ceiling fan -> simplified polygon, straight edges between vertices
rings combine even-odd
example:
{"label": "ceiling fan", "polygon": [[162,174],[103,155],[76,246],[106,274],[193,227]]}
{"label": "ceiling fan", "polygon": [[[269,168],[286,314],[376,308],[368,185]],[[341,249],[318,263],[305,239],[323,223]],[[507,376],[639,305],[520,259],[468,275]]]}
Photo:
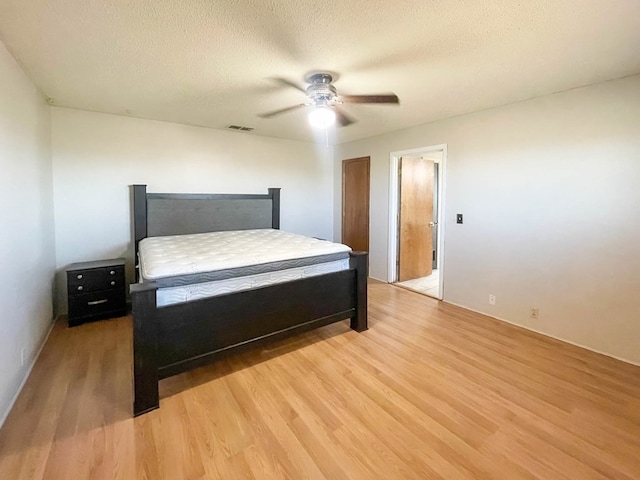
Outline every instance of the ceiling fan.
{"label": "ceiling fan", "polygon": [[337,120],[341,126],[348,126],[356,121],[350,117],[338,106],[344,103],[363,104],[399,104],[399,98],[394,93],[369,95],[339,95],[336,88],[333,84],[333,74],[326,72],[313,72],[305,76],[304,81],[309,84],[305,89],[293,82],[283,78],[273,78],[277,82],[285,86],[292,87],[307,94],[307,102],[269,112],[258,115],[263,118],[270,118],[280,114],[310,106],[314,108],[310,113],[310,122],[316,126],[325,127]]}

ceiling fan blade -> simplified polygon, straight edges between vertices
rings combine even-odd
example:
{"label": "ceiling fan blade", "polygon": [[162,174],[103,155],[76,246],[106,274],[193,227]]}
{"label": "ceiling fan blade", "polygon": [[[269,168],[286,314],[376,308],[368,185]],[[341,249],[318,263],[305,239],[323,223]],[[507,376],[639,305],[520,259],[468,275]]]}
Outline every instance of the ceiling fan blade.
{"label": "ceiling fan blade", "polygon": [[286,86],[294,88],[306,94],[306,90],[295,83],[287,79],[279,77],[273,77],[270,79],[284,86]]}
{"label": "ceiling fan blade", "polygon": [[336,113],[336,118],[339,124],[344,127],[349,125],[355,123],[355,120],[350,117],[343,111],[337,107],[333,107]]}
{"label": "ceiling fan blade", "polygon": [[347,103],[378,103],[399,104],[399,98],[394,94],[380,94],[378,95],[340,95],[339,98],[342,102]]}
{"label": "ceiling fan blade", "polygon": [[288,107],[265,113],[260,114],[257,116],[264,118],[270,118],[277,115],[290,111],[298,109],[307,106],[306,104],[300,104]]}

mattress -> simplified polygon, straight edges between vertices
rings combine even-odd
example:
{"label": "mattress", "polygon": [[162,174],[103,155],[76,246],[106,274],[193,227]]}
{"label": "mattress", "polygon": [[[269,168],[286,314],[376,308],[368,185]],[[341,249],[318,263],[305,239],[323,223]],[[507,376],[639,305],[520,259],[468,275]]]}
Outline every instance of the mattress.
{"label": "mattress", "polygon": [[235,292],[257,288],[283,282],[291,281],[343,270],[349,269],[349,258],[337,261],[320,263],[308,266],[257,274],[189,285],[185,286],[167,287],[158,289],[156,295],[156,303],[158,307],[162,307]]}
{"label": "mattress", "polygon": [[349,268],[349,246],[272,229],[232,231],[144,238],[139,245],[139,265],[141,282],[155,281],[159,287],[157,299],[159,306],[182,302],[304,278]]}

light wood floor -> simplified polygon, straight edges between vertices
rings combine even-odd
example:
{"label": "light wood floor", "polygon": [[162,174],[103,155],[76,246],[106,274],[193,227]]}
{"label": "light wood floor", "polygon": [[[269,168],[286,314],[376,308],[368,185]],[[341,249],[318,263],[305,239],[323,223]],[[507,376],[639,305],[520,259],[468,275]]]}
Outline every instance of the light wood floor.
{"label": "light wood floor", "polygon": [[640,369],[387,284],[370,285],[370,330],[355,334],[344,321],[275,345],[270,349],[248,353],[161,382],[161,409],[135,419],[131,418],[131,326],[128,318],[99,322],[69,329],[61,322],[57,324],[11,414],[0,432],[0,479],[158,479],[385,479],[640,479]]}

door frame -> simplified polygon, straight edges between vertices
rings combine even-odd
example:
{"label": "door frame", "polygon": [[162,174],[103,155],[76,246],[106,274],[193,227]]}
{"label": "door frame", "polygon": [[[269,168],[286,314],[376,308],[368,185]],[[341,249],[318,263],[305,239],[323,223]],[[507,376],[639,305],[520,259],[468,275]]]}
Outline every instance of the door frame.
{"label": "door frame", "polygon": [[399,158],[403,156],[413,156],[438,152],[442,152],[442,158],[438,172],[438,214],[437,237],[437,262],[439,273],[439,294],[438,298],[442,300],[444,296],[444,255],[445,233],[445,201],[446,179],[447,143],[430,146],[399,151],[390,152],[389,199],[388,275],[387,282],[392,283],[398,282],[398,271],[397,267],[398,253],[398,237],[399,193],[398,185],[399,181]]}

